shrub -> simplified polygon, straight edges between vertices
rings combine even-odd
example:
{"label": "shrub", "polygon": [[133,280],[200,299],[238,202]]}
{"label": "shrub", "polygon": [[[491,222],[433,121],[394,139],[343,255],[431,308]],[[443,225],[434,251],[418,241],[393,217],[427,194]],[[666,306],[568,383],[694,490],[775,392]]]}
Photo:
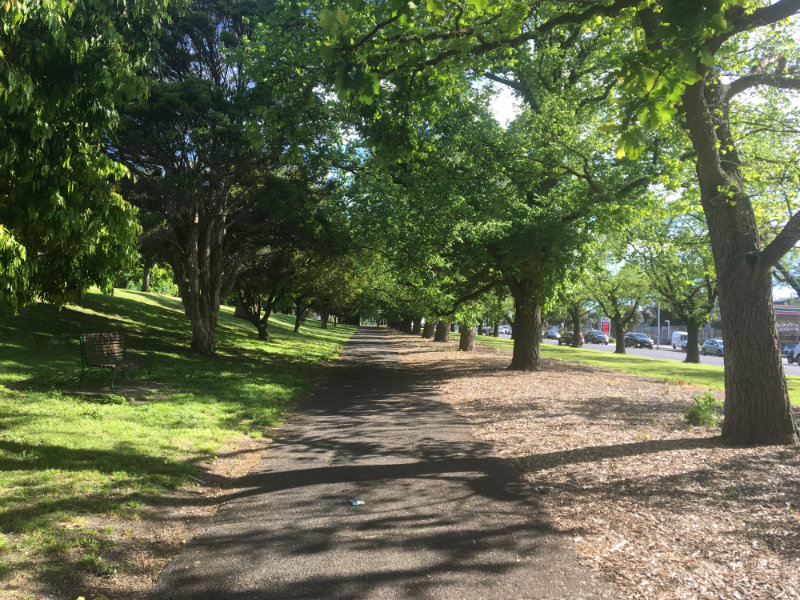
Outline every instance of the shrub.
{"label": "shrub", "polygon": [[706,391],[705,393],[693,396],[693,402],[688,411],[683,416],[690,425],[712,427],[718,426],[721,420],[718,408],[722,406],[722,402],[716,400],[712,392]]}

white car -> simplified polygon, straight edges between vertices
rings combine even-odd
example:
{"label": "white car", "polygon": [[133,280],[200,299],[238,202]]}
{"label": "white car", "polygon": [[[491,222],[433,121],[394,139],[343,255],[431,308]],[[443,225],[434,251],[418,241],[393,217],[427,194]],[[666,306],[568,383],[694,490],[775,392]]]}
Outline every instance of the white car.
{"label": "white car", "polygon": [[686,332],[676,331],[672,333],[671,342],[673,349],[679,349],[684,351],[687,349],[688,341],[688,333]]}

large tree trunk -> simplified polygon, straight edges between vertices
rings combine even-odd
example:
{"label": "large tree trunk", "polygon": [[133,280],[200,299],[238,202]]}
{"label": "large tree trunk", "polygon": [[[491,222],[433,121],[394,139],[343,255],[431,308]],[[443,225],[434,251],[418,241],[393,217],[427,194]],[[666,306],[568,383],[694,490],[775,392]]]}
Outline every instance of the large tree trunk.
{"label": "large tree trunk", "polygon": [[688,341],[687,341],[685,362],[698,364],[700,363],[699,344],[699,324],[689,319],[684,319],[686,324]]}
{"label": "large tree trunk", "polygon": [[459,339],[459,351],[474,351],[475,341],[475,331],[474,327],[471,327],[469,322],[461,322],[459,325],[460,338]]}
{"label": "large tree trunk", "polygon": [[515,304],[514,337],[512,360],[509,369],[520,371],[531,371],[540,369],[541,364],[540,348],[541,340],[541,307],[535,299],[527,286],[521,284],[515,280],[507,280]]}
{"label": "large tree trunk", "polygon": [[216,318],[206,320],[198,316],[190,317],[192,328],[192,334],[191,349],[196,352],[206,355],[215,355],[216,345],[214,334],[216,323]]}
{"label": "large tree trunk", "polygon": [[524,310],[517,308],[515,318],[513,352],[511,363],[509,367],[511,370],[526,371],[538,370],[541,365],[540,345],[541,313],[540,307],[536,306]]}
{"label": "large tree trunk", "polygon": [[328,321],[330,317],[330,313],[326,310],[322,310],[320,314],[321,320],[321,328],[324,329],[328,329]]}
{"label": "large tree trunk", "polygon": [[450,326],[448,322],[439,320],[437,324],[434,339],[435,342],[449,342]]}
{"label": "large tree trunk", "polygon": [[626,326],[626,324],[620,319],[611,318],[611,324],[615,334],[616,339],[615,346],[615,353],[620,354],[626,354],[626,349],[624,343],[624,337]]}
{"label": "large tree trunk", "polygon": [[725,345],[725,357],[724,361],[726,397],[724,411],[723,436],[729,444],[787,444],[796,441],[796,429],[792,417],[784,373],[771,296],[772,284],[770,273],[751,276],[745,264],[738,268],[718,269],[718,281],[720,293],[720,307]]}
{"label": "large tree trunk", "polygon": [[207,355],[213,355],[217,349],[214,337],[221,300],[229,294],[235,281],[236,273],[234,263],[225,255],[225,213],[222,211],[209,216],[202,215],[198,208],[190,217],[188,227],[184,221],[177,225],[173,225],[181,252],[176,252],[167,257],[172,267],[179,289],[185,312],[192,324],[191,350]]}
{"label": "large tree trunk", "polygon": [[[717,273],[720,311],[725,342],[725,396],[723,436],[727,444],[789,444],[799,439],[792,416],[783,368],[772,301],[772,258],[763,256],[754,211],[740,172],[729,129],[725,85],[708,90],[702,81],[687,88],[682,99],[690,135],[697,157],[696,170]],[[720,148],[727,149],[724,158],[720,154]]]}
{"label": "large tree trunk", "polygon": [[422,338],[426,339],[430,339],[434,336],[435,324],[433,320],[427,319],[423,328],[422,334]]}
{"label": "large tree trunk", "polygon": [[216,351],[216,344],[214,334],[218,317],[219,303],[212,300],[191,295],[188,300],[184,300],[185,311],[191,322],[192,330],[191,350],[206,355],[213,355]]}

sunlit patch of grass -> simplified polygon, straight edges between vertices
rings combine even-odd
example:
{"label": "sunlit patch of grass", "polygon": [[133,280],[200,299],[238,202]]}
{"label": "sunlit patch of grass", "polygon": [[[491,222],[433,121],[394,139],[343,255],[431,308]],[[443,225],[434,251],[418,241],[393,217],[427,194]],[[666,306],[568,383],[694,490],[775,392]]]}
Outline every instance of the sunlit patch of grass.
{"label": "sunlit patch of grass", "polygon": [[[73,551],[84,552],[79,564],[92,573],[107,577],[116,567],[104,561],[105,541],[112,529],[89,533],[84,530],[85,516],[107,515],[127,519],[139,519],[142,500],[181,486],[227,444],[264,437],[268,430],[281,424],[297,401],[308,391],[311,370],[321,362],[334,358],[355,328],[339,326],[322,331],[318,322],[309,321],[294,335],[294,317],[275,315],[270,322],[271,342],[259,341],[251,324],[233,317],[233,308],[222,308],[216,336],[220,354],[212,358],[189,352],[190,326],[177,299],[116,289],[114,297],[89,292],[80,303],[60,310],[45,304],[35,305],[16,318],[0,320],[0,533],[0,577],[22,567],[20,556],[43,561]],[[108,374],[99,370],[88,373],[80,386],[79,333],[122,331],[130,352],[152,356],[156,366],[151,378],[161,386],[153,398],[130,402],[118,393],[94,396],[60,392],[108,385]],[[123,373],[121,386],[129,379],[144,379],[144,372]],[[62,568],[55,558],[51,568]]]}
{"label": "sunlit patch of grass", "polygon": [[[678,383],[689,383],[715,389],[724,390],[724,367],[714,365],[690,364],[676,361],[629,355],[623,355],[587,348],[576,348],[543,343],[540,347],[542,357],[610,369]],[[800,377],[794,376],[786,377],[791,402],[800,406]],[[477,337],[477,341],[482,344],[511,350],[514,342],[510,339],[487,337]]]}

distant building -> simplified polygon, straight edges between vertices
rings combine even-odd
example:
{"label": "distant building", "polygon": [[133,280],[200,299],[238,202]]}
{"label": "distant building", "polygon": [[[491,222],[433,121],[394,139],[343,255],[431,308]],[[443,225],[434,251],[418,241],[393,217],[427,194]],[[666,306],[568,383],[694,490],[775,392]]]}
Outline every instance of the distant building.
{"label": "distant building", "polygon": [[779,338],[781,347],[790,344],[794,344],[800,342],[800,298],[795,296],[781,300],[777,300],[773,302]]}

